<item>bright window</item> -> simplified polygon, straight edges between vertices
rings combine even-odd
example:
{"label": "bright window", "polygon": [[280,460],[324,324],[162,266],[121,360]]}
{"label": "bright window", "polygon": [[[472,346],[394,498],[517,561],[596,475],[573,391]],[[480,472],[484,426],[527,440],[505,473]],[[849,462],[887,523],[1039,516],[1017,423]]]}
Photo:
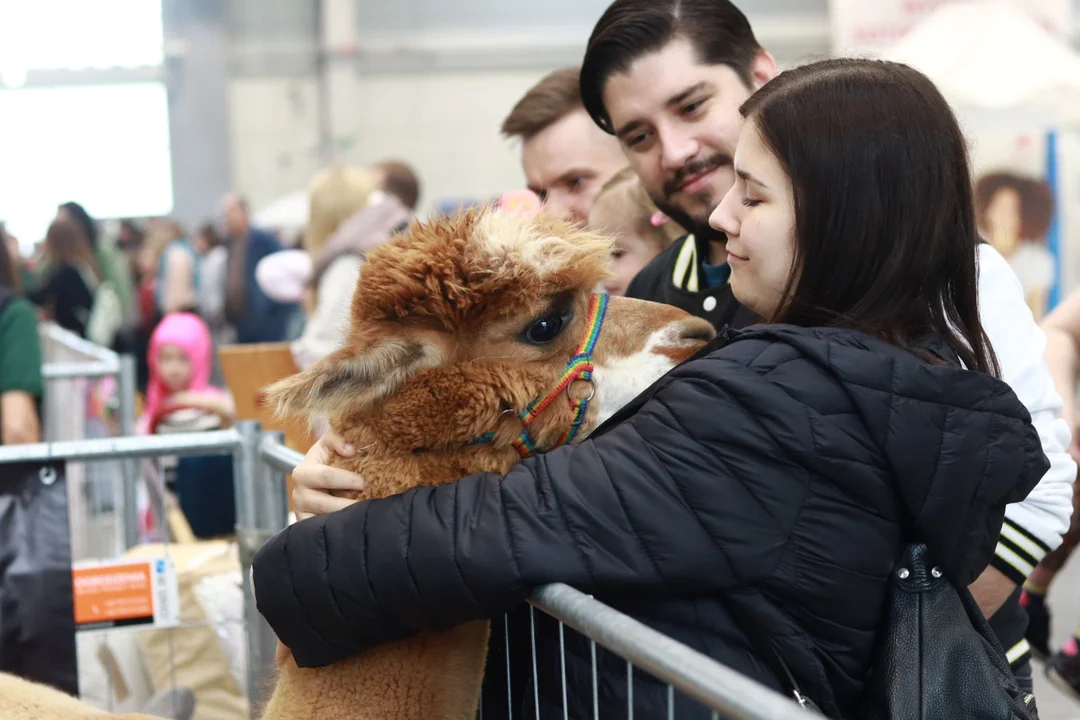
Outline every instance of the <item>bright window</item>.
{"label": "bright window", "polygon": [[11,75],[17,85],[22,74],[31,69],[68,69],[155,66],[163,62],[162,0],[3,0],[0,4],[0,75]]}
{"label": "bright window", "polygon": [[41,239],[60,202],[75,200],[97,218],[166,215],[172,211],[172,188],[167,95],[162,83],[135,83],[118,85],[0,90],[0,218],[25,247]]}

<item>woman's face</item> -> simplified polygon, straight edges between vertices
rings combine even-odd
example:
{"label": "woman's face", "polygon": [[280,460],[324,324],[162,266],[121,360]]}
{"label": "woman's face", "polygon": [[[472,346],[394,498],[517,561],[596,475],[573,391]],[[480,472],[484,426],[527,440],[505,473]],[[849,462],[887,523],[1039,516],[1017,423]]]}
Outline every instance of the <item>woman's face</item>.
{"label": "woman's face", "polygon": [[173,344],[164,344],[159,348],[158,361],[158,376],[169,393],[175,393],[187,390],[190,384],[192,372],[190,359],[182,348]]}
{"label": "woman's face", "polygon": [[734,157],[736,181],[710,217],[710,225],[727,234],[727,259],[731,269],[731,284],[733,293],[740,303],[766,318],[771,317],[779,307],[783,293],[793,269],[795,233],[795,213],[791,181],[779,162],[762,141],[755,122],[749,119],[743,126]]}

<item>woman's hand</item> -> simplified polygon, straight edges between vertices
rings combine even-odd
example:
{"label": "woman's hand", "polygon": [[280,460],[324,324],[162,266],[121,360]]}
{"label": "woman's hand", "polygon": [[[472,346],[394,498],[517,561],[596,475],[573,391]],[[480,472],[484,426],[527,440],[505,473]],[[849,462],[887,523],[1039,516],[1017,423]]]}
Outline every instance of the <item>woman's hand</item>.
{"label": "woman's hand", "polygon": [[335,468],[328,465],[333,453],[345,458],[355,455],[355,449],[336,433],[328,432],[308,451],[302,463],[295,468],[292,474],[294,485],[292,500],[297,519],[301,520],[316,514],[333,512],[352,505],[356,500],[329,495],[329,490],[344,490],[363,491],[367,484],[362,476],[339,468]]}

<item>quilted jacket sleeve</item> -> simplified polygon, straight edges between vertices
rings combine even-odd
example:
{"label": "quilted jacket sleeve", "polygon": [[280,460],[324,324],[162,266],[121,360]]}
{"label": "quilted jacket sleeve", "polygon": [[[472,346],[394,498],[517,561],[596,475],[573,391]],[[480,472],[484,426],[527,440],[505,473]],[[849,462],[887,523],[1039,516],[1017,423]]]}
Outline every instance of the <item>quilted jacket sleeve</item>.
{"label": "quilted jacket sleeve", "polygon": [[[809,433],[804,415],[772,397],[774,413],[748,413],[746,403],[771,392],[767,382],[748,369],[713,357],[679,367],[674,377],[633,419],[598,439],[526,460],[504,477],[481,473],[440,487],[415,489],[398,496],[360,503],[343,511],[302,521],[276,535],[256,554],[253,577],[258,607],[301,666],[321,666],[381,643],[502,613],[523,601],[537,585],[562,581],[585,591],[643,588],[707,591],[767,577],[779,561],[799,511],[808,475],[778,451],[775,438]],[[715,421],[703,423],[704,407]]]}

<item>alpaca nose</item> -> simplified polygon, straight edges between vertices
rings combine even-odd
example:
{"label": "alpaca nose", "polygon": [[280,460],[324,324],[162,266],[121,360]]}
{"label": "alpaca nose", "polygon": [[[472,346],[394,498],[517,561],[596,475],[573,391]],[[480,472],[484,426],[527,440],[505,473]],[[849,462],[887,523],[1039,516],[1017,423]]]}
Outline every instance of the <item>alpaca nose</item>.
{"label": "alpaca nose", "polygon": [[678,328],[678,336],[680,340],[689,342],[694,341],[706,343],[712,340],[716,333],[712,324],[705,320],[697,317],[690,317],[680,321]]}

